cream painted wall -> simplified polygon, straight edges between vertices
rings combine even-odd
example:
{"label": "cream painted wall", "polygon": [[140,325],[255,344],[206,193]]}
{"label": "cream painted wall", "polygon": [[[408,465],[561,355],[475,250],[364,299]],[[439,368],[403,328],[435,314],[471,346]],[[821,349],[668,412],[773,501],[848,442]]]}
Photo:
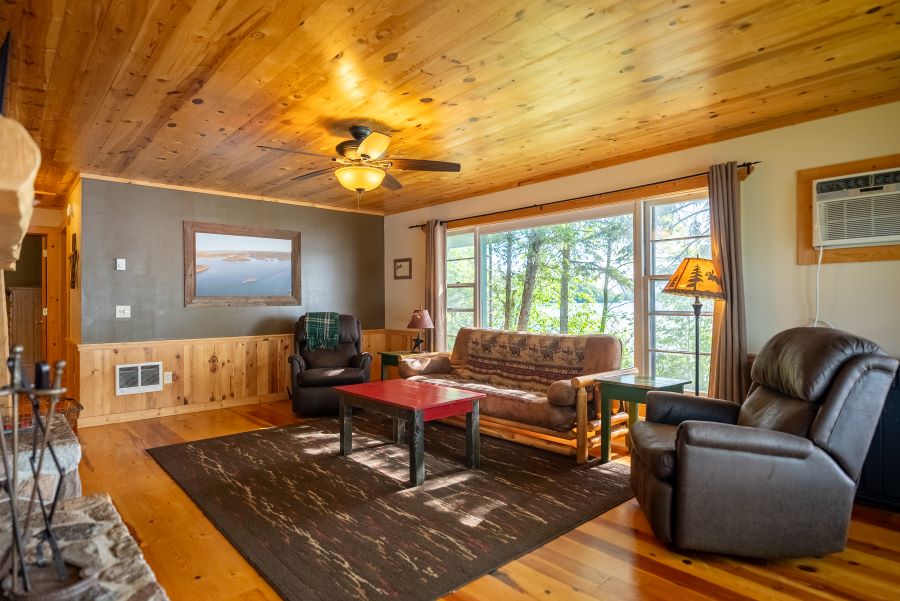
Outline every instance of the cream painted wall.
{"label": "cream painted wall", "polygon": [[62,226],[64,222],[65,214],[62,209],[51,209],[36,207],[33,212],[32,218],[29,225],[37,227],[51,227],[58,228]]}
{"label": "cream painted wall", "polygon": [[[685,150],[613,167],[385,217],[385,279],[386,327],[404,327],[413,309],[424,301],[424,233],[407,227],[434,218],[443,220],[602,192],[705,171],[711,164],[729,161],[763,161],[742,185],[742,237],[750,352],[756,352],[773,333],[812,321],[815,310],[815,266],[796,265],[796,170],[891,154],[900,152],[896,126],[900,121],[900,103],[894,103]],[[890,354],[900,357],[900,261],[823,265],[821,273],[821,318],[834,326],[875,340]],[[392,271],[393,258],[413,257],[413,279],[393,280]]]}

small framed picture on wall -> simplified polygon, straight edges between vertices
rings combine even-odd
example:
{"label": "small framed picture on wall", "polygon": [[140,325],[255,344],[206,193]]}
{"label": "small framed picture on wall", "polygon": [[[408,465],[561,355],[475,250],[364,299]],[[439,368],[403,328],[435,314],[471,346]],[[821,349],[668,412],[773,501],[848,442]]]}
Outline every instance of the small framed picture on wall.
{"label": "small framed picture on wall", "polygon": [[412,279],[411,268],[412,259],[410,258],[394,259],[394,280],[403,279]]}

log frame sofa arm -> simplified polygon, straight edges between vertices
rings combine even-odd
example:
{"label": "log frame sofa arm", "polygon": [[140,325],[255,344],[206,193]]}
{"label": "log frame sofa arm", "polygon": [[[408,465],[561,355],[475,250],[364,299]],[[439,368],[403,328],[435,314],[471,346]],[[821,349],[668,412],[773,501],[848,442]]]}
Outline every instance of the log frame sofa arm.
{"label": "log frame sofa arm", "polygon": [[576,399],[578,388],[588,388],[593,385],[597,378],[637,373],[637,368],[625,368],[627,369],[614,370],[594,374],[578,376],[570,379],[557,380],[551,383],[547,390],[546,396],[551,403],[560,406],[572,406],[576,404]]}
{"label": "log frame sofa arm", "polygon": [[639,373],[637,368],[628,368],[572,377],[571,386],[576,389],[576,462],[582,464],[587,462],[588,454],[587,434],[588,426],[588,402],[586,388],[594,386],[594,401],[597,405],[596,409],[597,415],[600,415],[600,395],[597,389],[600,383],[598,378]]}
{"label": "log frame sofa arm", "polygon": [[639,370],[635,367],[627,368],[577,376],[573,377],[571,381],[572,388],[583,388],[594,385],[603,377],[610,377],[624,375],[638,374]]}

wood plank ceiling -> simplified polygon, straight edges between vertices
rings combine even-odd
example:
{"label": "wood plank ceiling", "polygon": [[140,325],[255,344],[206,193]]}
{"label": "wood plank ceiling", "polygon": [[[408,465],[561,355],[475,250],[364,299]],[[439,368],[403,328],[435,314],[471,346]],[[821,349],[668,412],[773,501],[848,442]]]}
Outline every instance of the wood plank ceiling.
{"label": "wood plank ceiling", "polygon": [[343,0],[313,1],[215,0],[5,0],[0,6],[0,36],[12,30],[7,113],[26,125],[42,149],[44,160],[37,185],[47,206],[55,204],[80,172],[354,208],[357,199],[330,175],[299,183],[289,178],[330,165],[328,158],[260,150],[257,145],[277,146],[330,156],[350,124],[366,124],[392,135],[391,156],[461,162],[461,174],[393,171],[406,187],[396,193],[382,188],[363,196],[364,209],[394,213],[900,99],[900,2],[747,0],[513,1]]}

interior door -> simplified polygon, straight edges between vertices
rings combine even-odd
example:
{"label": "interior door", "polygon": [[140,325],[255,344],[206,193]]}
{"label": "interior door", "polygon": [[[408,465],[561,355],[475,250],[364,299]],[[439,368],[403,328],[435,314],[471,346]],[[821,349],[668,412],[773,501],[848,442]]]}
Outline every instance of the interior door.
{"label": "interior door", "polygon": [[42,306],[42,288],[14,288],[10,287],[10,315],[11,345],[20,345],[24,347],[23,362],[23,367],[27,376],[31,379],[34,373],[34,364],[42,358],[42,331],[43,325]]}

